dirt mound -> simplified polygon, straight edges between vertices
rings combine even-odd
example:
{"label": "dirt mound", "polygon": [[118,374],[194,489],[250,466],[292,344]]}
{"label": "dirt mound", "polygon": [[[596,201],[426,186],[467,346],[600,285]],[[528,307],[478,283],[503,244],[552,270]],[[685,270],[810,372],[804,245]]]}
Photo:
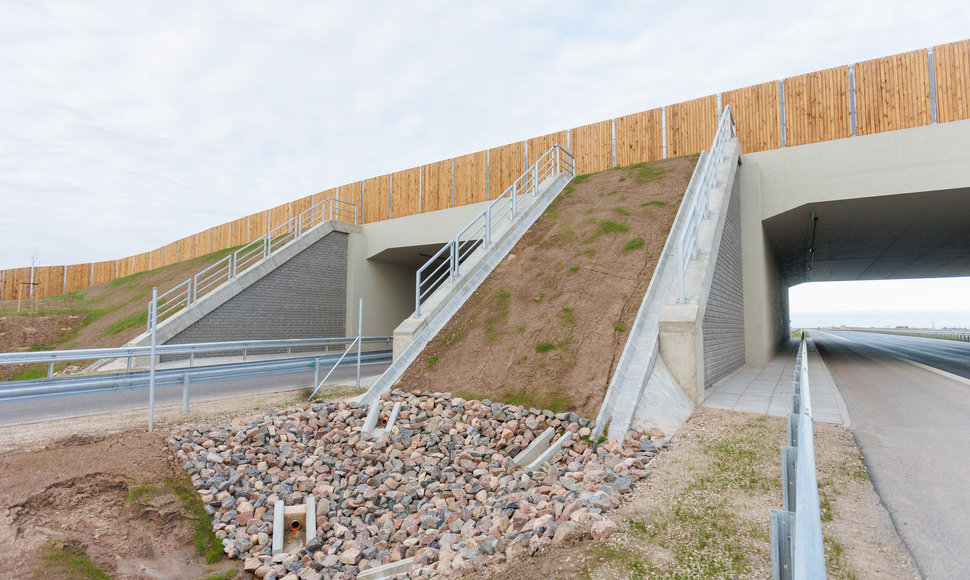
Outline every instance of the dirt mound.
{"label": "dirt mound", "polygon": [[192,549],[193,532],[186,506],[175,486],[186,480],[167,445],[165,433],[127,432],[106,438],[72,437],[40,451],[7,453],[0,456],[0,562],[0,577],[78,577],[88,565],[119,578],[203,577],[213,571]]}
{"label": "dirt mound", "polygon": [[611,170],[574,179],[404,374],[398,386],[408,390],[451,391],[465,398],[483,398],[556,411],[575,411],[587,417],[595,416],[623,348],[694,167],[697,157],[687,157]]}

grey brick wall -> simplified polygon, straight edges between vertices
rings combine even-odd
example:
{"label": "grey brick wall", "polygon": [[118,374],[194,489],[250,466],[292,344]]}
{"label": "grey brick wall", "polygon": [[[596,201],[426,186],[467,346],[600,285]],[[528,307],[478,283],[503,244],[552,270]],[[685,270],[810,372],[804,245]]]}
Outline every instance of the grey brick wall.
{"label": "grey brick wall", "polygon": [[335,231],[330,233],[169,340],[169,344],[240,340],[333,337],[345,335],[347,271],[347,234]]}
{"label": "grey brick wall", "polygon": [[709,385],[745,363],[743,288],[740,200],[740,178],[736,176],[732,189],[711,287],[702,324],[703,334],[705,386]]}

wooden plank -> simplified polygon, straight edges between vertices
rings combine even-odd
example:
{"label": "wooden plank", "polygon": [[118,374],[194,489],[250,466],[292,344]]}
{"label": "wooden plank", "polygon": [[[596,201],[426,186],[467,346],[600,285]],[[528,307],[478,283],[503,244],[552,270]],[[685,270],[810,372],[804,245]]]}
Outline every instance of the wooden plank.
{"label": "wooden plank", "polygon": [[248,241],[248,217],[242,217],[230,222],[230,227],[231,231],[229,241],[229,246],[236,247],[246,244]]}
{"label": "wooden plank", "polygon": [[43,266],[35,268],[34,274],[35,290],[35,295],[39,298],[58,295],[62,293],[63,289],[63,282],[64,266]]}
{"label": "wooden plank", "polygon": [[659,108],[615,118],[616,150],[616,166],[626,166],[638,163],[658,160],[662,158],[662,110]]}
{"label": "wooden plank", "polygon": [[425,213],[448,208],[452,206],[451,184],[452,172],[452,160],[448,159],[422,166],[422,189],[421,212]]}
{"label": "wooden plank", "polygon": [[29,297],[27,285],[21,288],[21,283],[26,282],[30,282],[30,267],[24,268],[16,268],[8,269],[3,271],[2,291],[3,300],[17,300],[19,292],[23,291],[23,298]]}
{"label": "wooden plank", "polygon": [[214,252],[224,250],[231,247],[231,222],[217,226],[212,229],[212,251]]}
{"label": "wooden plank", "polygon": [[[265,225],[267,214],[269,217],[269,228],[272,230],[286,223],[290,218],[290,204],[286,203],[274,207],[262,213],[262,221]],[[251,225],[251,239],[254,240],[258,237],[262,237],[266,232],[264,226],[263,232],[255,237]]]}
{"label": "wooden plank", "polygon": [[[358,215],[360,215],[361,199],[361,181],[351,183],[337,187],[337,191],[336,198],[342,201],[353,203],[358,206]],[[349,210],[349,208],[345,208],[345,210]]]}
{"label": "wooden plank", "polygon": [[93,279],[91,283],[93,285],[102,284],[110,281],[114,279],[116,262],[113,260],[107,261],[97,262],[93,264]]}
{"label": "wooden plank", "polygon": [[455,206],[458,206],[485,201],[487,197],[487,152],[483,150],[478,152],[454,158]]}
{"label": "wooden plank", "polygon": [[570,146],[576,162],[576,175],[603,171],[612,167],[612,138],[611,121],[602,121],[597,123],[581,126],[570,130]]}
{"label": "wooden plank", "polygon": [[[164,265],[171,265],[179,262],[179,246],[178,242],[173,242],[164,246],[163,260],[164,258]],[[153,269],[154,267],[154,261],[153,263]]]}
{"label": "wooden plank", "polygon": [[[66,292],[71,292],[83,289],[90,286],[91,263],[86,264],[76,264],[67,266],[66,279]],[[157,250],[160,257],[161,248]]]}
{"label": "wooden plank", "polygon": [[505,191],[525,170],[525,141],[519,142],[489,149],[489,176],[488,195],[489,199],[495,199]]}
{"label": "wooden plank", "polygon": [[336,199],[337,195],[337,188],[332,188],[313,194],[313,205],[324,201],[330,198]]}
{"label": "wooden plank", "polygon": [[178,241],[180,261],[185,261],[193,259],[196,257],[195,249],[196,247],[196,235],[184,237]]}
{"label": "wooden plank", "polygon": [[304,212],[310,209],[313,204],[313,194],[293,201],[291,205],[292,217],[299,217]]}
{"label": "wooden plank", "polygon": [[966,119],[970,119],[970,40],[964,40],[934,47],[934,69],[937,99],[938,122],[948,122]]}
{"label": "wooden plank", "polygon": [[145,253],[138,254],[134,256],[134,267],[132,273],[139,273],[144,272],[149,270],[149,260],[150,252],[143,252]]}
{"label": "wooden plank", "polygon": [[364,209],[362,223],[371,223],[384,220],[389,219],[390,215],[390,182],[391,178],[390,173],[382,176],[366,179],[363,183],[363,193],[364,197],[363,204]]}
{"label": "wooden plank", "polygon": [[212,252],[212,228],[198,233],[197,248],[196,252],[198,257],[207,255]]}
{"label": "wooden plank", "polygon": [[735,122],[738,136],[744,152],[749,153],[779,148],[781,144],[779,91],[777,80],[722,93],[722,107],[730,105]]}
{"label": "wooden plank", "polygon": [[121,258],[118,262],[118,278],[123,278],[132,275],[134,272],[134,263],[133,256],[127,256],[129,257]]}
{"label": "wooden plank", "polygon": [[786,141],[788,146],[794,146],[849,137],[851,133],[849,109],[848,66],[842,66],[784,79],[786,130]]}
{"label": "wooden plank", "polygon": [[928,51],[924,49],[857,63],[854,67],[855,71],[857,134],[863,135],[927,125],[931,123],[928,63]]}
{"label": "wooden plank", "polygon": [[716,131],[718,114],[716,95],[704,97],[671,105],[666,108],[667,150],[667,158],[697,154],[702,150],[709,149]]}
{"label": "wooden plank", "polygon": [[149,252],[149,270],[153,270],[160,267],[164,266],[163,251],[163,246]]}
{"label": "wooden plank", "polygon": [[390,210],[392,218],[403,217],[419,213],[419,167],[412,168],[392,173],[391,182],[393,197]]}
{"label": "wooden plank", "polygon": [[567,149],[568,135],[568,130],[558,131],[541,136],[528,139],[528,167],[533,164],[554,145],[559,144],[564,150]]}

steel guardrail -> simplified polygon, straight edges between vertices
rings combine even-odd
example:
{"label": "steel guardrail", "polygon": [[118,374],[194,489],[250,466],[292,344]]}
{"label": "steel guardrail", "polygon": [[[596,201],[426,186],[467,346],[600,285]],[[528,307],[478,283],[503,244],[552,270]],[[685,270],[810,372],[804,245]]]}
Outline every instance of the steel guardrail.
{"label": "steel guardrail", "polygon": [[[296,339],[277,339],[160,345],[156,347],[156,355],[197,354],[206,352],[251,351],[266,349],[301,348],[349,344],[359,337],[351,337]],[[151,354],[151,346],[134,346],[128,347],[27,352],[0,353],[0,365],[11,364],[45,363],[66,361],[96,359],[127,358],[146,356]],[[362,337],[361,342],[366,344],[391,342],[394,338],[390,336]]]}
{"label": "steel guardrail", "polygon": [[787,414],[788,432],[788,445],[782,447],[782,472],[783,510],[770,510],[770,530],[773,579],[778,580],[814,580],[826,578],[825,559],[817,478],[814,441],[814,423],[812,415],[807,359],[807,342],[803,332],[801,339],[796,364],[792,402],[792,413]]}
{"label": "steel guardrail", "polygon": [[[149,371],[71,376],[0,383],[0,403],[63,396],[80,395],[123,390],[143,389],[149,387]],[[337,363],[340,355],[335,353],[331,355],[298,357],[297,358],[157,370],[155,374],[155,386],[168,386],[181,384],[187,387],[190,381],[208,380],[215,381],[302,371]],[[361,363],[389,362],[392,356],[392,350],[362,352]],[[357,364],[356,360],[348,360],[343,366],[352,366]]]}
{"label": "steel guardrail", "polygon": [[462,263],[479,246],[487,247],[491,244],[493,232],[502,219],[513,221],[518,214],[517,200],[520,195],[537,194],[539,186],[546,178],[563,173],[572,176],[576,175],[574,156],[557,144],[551,147],[501,194],[470,222],[451,240],[430,258],[416,273],[414,317],[420,317],[421,302],[446,281],[454,280],[460,276]]}

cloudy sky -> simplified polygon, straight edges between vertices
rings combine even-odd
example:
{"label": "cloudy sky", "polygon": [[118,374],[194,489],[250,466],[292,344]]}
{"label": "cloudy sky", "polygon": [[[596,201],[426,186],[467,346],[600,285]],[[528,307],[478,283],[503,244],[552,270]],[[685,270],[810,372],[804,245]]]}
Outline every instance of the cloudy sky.
{"label": "cloudy sky", "polygon": [[0,0],[0,268],[28,265],[35,247],[41,265],[113,259],[149,250],[202,229],[333,186],[557,130],[764,81],[965,38],[970,34],[970,4],[964,0],[912,1],[725,2],[574,1],[406,2],[77,2]]}

